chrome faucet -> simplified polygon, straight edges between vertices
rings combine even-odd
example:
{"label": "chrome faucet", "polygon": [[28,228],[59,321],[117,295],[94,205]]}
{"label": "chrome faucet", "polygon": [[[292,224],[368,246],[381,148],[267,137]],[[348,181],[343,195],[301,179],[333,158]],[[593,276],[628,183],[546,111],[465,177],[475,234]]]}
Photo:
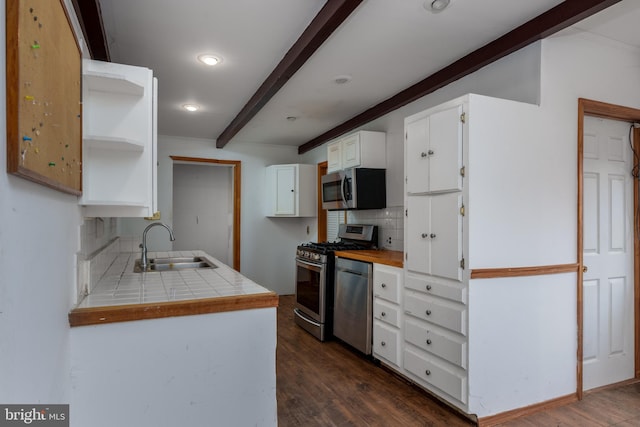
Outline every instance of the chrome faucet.
{"label": "chrome faucet", "polygon": [[175,241],[175,238],[171,229],[168,225],[160,222],[150,223],[145,229],[144,228],[142,242],[139,246],[142,250],[141,254],[140,267],[142,271],[146,271],[148,264],[146,239],[147,233],[152,227],[157,226],[161,226],[167,229],[169,233],[170,237],[170,241]]}

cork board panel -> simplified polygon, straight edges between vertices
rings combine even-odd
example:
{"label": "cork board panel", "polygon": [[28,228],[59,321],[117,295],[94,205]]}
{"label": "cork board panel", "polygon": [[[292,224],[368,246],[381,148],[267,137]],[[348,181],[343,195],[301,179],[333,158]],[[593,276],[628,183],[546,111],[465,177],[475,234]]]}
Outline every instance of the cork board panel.
{"label": "cork board panel", "polygon": [[7,171],[63,192],[80,195],[82,190],[82,160],[81,53],[62,0],[22,0],[6,2],[7,34]]}

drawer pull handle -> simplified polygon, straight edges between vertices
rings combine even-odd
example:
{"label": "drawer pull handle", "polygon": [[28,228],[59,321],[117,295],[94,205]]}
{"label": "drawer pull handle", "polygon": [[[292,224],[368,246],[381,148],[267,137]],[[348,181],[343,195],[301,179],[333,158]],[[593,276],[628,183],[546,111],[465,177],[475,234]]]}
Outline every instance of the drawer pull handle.
{"label": "drawer pull handle", "polygon": [[382,283],[381,286],[382,288],[386,288],[386,284],[384,283]]}
{"label": "drawer pull handle", "polygon": [[381,344],[381,346],[384,346],[382,347],[386,346],[386,342],[382,341]]}
{"label": "drawer pull handle", "polygon": [[432,285],[426,285],[426,290],[429,291],[432,289]]}
{"label": "drawer pull handle", "polygon": [[431,345],[432,344],[432,340],[431,339],[427,339],[426,342],[427,345]]}
{"label": "drawer pull handle", "polygon": [[431,310],[426,310],[426,312],[425,312],[427,316],[430,316],[431,314]]}
{"label": "drawer pull handle", "polygon": [[385,312],[381,312],[381,316],[384,317],[386,316],[386,313]]}
{"label": "drawer pull handle", "polygon": [[430,370],[426,370],[425,373],[427,376],[431,375],[431,374]]}

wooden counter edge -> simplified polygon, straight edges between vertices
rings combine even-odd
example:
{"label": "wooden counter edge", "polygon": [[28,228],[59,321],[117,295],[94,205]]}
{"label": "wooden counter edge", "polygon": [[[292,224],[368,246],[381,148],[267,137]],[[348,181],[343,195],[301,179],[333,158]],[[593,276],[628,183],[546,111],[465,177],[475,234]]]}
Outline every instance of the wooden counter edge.
{"label": "wooden counter edge", "polygon": [[279,297],[274,291],[268,293],[208,298],[201,299],[125,305],[79,308],[74,309],[69,312],[69,322],[71,327],[150,319],[204,314],[262,308],[278,307]]}
{"label": "wooden counter edge", "polygon": [[382,264],[399,268],[403,268],[403,251],[381,250],[356,250],[352,251],[335,251],[335,256],[367,262]]}

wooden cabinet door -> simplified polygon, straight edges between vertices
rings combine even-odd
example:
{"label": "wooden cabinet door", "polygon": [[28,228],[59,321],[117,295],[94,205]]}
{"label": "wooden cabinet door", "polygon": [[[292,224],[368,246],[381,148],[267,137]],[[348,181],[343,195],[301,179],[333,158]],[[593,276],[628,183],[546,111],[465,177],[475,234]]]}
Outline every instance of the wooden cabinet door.
{"label": "wooden cabinet door", "polygon": [[275,171],[275,188],[276,192],[275,213],[277,215],[292,215],[296,214],[296,206],[295,202],[296,190],[296,171],[295,166],[287,166],[278,166]]}
{"label": "wooden cabinet door", "polygon": [[341,141],[336,141],[327,145],[327,172],[331,172],[339,170],[342,168],[342,158]]}
{"label": "wooden cabinet door", "polygon": [[407,183],[406,190],[409,194],[423,194],[429,192],[429,163],[428,159],[429,139],[429,117],[424,118],[411,122],[406,125],[406,160],[405,158]]}
{"label": "wooden cabinet door", "polygon": [[431,248],[429,238],[430,196],[407,196],[407,219],[406,223],[407,229],[407,235],[406,239],[407,249],[407,255],[406,262],[408,270],[420,273],[430,274],[430,252]]}
{"label": "wooden cabinet door", "polygon": [[441,277],[462,281],[462,269],[460,263],[462,256],[462,216],[460,212],[462,204],[462,194],[457,192],[431,196],[430,207],[430,230],[429,241],[431,245],[430,274]]}
{"label": "wooden cabinet door", "polygon": [[429,147],[428,151],[429,167],[429,192],[457,191],[462,189],[462,178],[460,171],[462,164],[463,125],[461,118],[463,111],[463,105],[458,105],[452,108],[437,112],[429,117]]}
{"label": "wooden cabinet door", "polygon": [[341,141],[342,145],[342,167],[343,169],[360,166],[361,162],[361,154],[360,152],[361,148],[360,135],[357,133],[352,135],[345,138]]}

